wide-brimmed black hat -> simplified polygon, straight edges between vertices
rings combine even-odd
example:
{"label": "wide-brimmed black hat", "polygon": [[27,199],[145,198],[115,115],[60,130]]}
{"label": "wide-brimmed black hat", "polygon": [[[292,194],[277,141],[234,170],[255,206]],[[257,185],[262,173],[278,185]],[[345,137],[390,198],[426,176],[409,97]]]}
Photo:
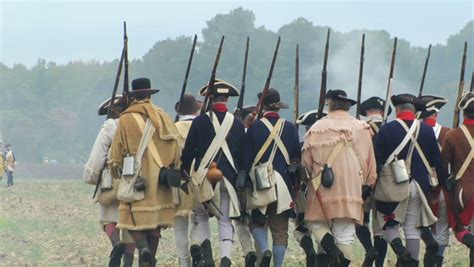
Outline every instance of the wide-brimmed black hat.
{"label": "wide-brimmed black hat", "polygon": [[[385,100],[379,97],[375,96],[374,96],[372,97],[371,97],[361,103],[359,109],[359,114],[366,117],[367,115],[367,110],[374,109],[378,109],[382,111],[383,113],[384,109]],[[388,114],[389,115],[390,115],[392,111],[392,109],[389,105]]]}
{"label": "wide-brimmed black hat", "polygon": [[[193,95],[185,94],[183,98],[183,99],[182,103],[176,102],[175,106],[175,110],[178,114],[183,115],[190,115],[194,114],[201,108],[202,102],[197,100],[196,99]],[[179,106],[179,111],[178,108],[178,104]]]}
{"label": "wide-brimmed black hat", "polygon": [[343,90],[339,89],[335,89],[333,90],[329,90],[326,94],[325,98],[328,99],[338,100],[345,101],[351,104],[351,105],[355,105],[357,102],[354,100],[347,97],[347,93]]}
{"label": "wide-brimmed black hat", "polygon": [[395,107],[399,105],[406,104],[411,104],[415,106],[416,111],[423,111],[424,109],[424,105],[421,100],[417,97],[413,95],[409,94],[399,94],[397,95],[392,95],[390,99],[392,103]]}
{"label": "wide-brimmed black hat", "polygon": [[[275,89],[273,88],[269,88],[269,89],[263,100],[263,104],[266,106],[274,108],[285,109],[289,108],[289,106],[285,103],[281,101],[279,92]],[[260,99],[262,95],[262,93],[261,92],[257,94],[258,99]]]}
{"label": "wide-brimmed black hat", "polygon": [[[296,124],[307,126],[312,126],[318,119],[318,110],[312,110],[298,116],[297,121],[296,119]],[[322,117],[326,116],[327,114],[323,112]]]}
{"label": "wide-brimmed black hat", "polygon": [[[107,115],[109,107],[111,102],[111,98],[108,99],[99,105],[98,111],[98,115],[100,116]],[[122,95],[116,95],[114,99],[114,106],[117,105],[122,105],[126,102],[122,100]]]}
{"label": "wide-brimmed black hat", "polygon": [[[212,96],[226,96],[228,97],[239,96],[240,94],[236,87],[229,83],[220,79],[216,79],[214,85],[214,92],[210,92]],[[199,95],[204,96],[207,94],[208,84],[205,84],[199,91]]]}
{"label": "wide-brimmed black hat", "polygon": [[464,94],[458,106],[461,110],[470,112],[474,112],[474,94],[473,92],[469,92],[465,94]]}
{"label": "wide-brimmed black hat", "polygon": [[130,97],[145,97],[156,93],[160,91],[160,90],[151,88],[151,83],[149,79],[147,78],[138,78],[132,81],[132,91],[129,93]]}
{"label": "wide-brimmed black hat", "polygon": [[418,117],[422,119],[432,116],[434,114],[439,112],[444,105],[448,102],[446,98],[437,96],[429,95],[425,95],[420,97],[419,98],[421,102],[422,102],[424,106],[424,110],[420,113]]}

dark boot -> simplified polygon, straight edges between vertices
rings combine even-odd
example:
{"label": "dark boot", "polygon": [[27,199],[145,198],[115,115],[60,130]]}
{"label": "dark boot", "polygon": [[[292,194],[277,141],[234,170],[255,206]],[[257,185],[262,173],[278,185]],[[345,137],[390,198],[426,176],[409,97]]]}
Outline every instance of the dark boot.
{"label": "dark boot", "polygon": [[383,237],[381,236],[375,236],[374,239],[374,245],[377,251],[378,255],[375,261],[375,266],[378,267],[383,267],[384,265],[384,261],[386,256],[387,250],[387,243]]}
{"label": "dark boot", "polygon": [[436,261],[435,263],[435,267],[442,267],[444,259],[444,257],[440,256],[437,255],[435,261]]}
{"label": "dark boot", "polygon": [[411,262],[411,257],[409,252],[408,251],[404,246],[400,238],[395,238],[390,244],[393,250],[397,256],[397,261],[396,266],[399,267],[405,267],[410,266]]}
{"label": "dark boot", "polygon": [[110,254],[109,261],[109,267],[120,267],[121,263],[121,259],[123,254],[124,254],[126,247],[126,245],[122,243],[120,243],[113,247],[113,248]]}
{"label": "dark boot", "polygon": [[463,242],[469,249],[473,250],[474,248],[474,235],[469,233],[467,234],[465,234],[463,238]]}
{"label": "dark boot", "polygon": [[322,247],[327,254],[329,258],[329,262],[331,265],[343,263],[345,259],[343,254],[336,245],[333,237],[331,234],[327,233],[322,239],[320,243]]}
{"label": "dark boot", "polygon": [[268,251],[263,252],[261,261],[259,266],[262,267],[269,267],[272,257],[272,252],[270,250],[266,250]]}
{"label": "dark boot", "polygon": [[329,266],[329,256],[328,258],[327,254],[317,254],[316,259],[317,259],[316,262],[317,262],[316,266],[319,267],[325,267]]}
{"label": "dark boot", "polygon": [[202,260],[203,266],[204,267],[214,267],[215,265],[213,259],[212,248],[210,240],[206,239],[206,241],[205,239],[201,245],[203,258]]}
{"label": "dark boot", "polygon": [[356,228],[356,235],[363,246],[366,252],[367,254],[369,250],[373,248],[372,240],[370,231],[368,227],[364,225],[357,225]]}
{"label": "dark boot", "polygon": [[153,266],[153,258],[151,254],[150,250],[148,247],[144,247],[139,250],[139,267],[148,267]]}
{"label": "dark boot", "polygon": [[123,267],[131,267],[133,266],[134,254],[132,253],[126,253],[126,251],[123,255]]}
{"label": "dark boot", "polygon": [[316,254],[311,237],[307,236],[304,236],[301,241],[300,244],[300,245],[303,249],[305,251],[306,257],[306,266],[308,267],[312,266],[316,266]]}
{"label": "dark boot", "polygon": [[257,256],[256,252],[252,252],[254,251],[247,253],[247,255],[245,257],[245,267],[255,267],[256,262],[257,260]]}
{"label": "dark boot", "polygon": [[220,262],[220,267],[230,267],[231,265],[231,260],[227,257],[223,257]]}
{"label": "dark boot", "polygon": [[424,227],[422,228],[421,229],[421,238],[425,244],[426,248],[423,262],[425,267],[434,267],[435,265],[435,260],[439,245],[435,239],[434,238],[429,228],[425,227]]}
{"label": "dark boot", "polygon": [[202,253],[202,249],[201,246],[197,245],[192,245],[190,248],[190,252],[192,260],[192,266],[195,267],[199,266],[199,265],[201,262],[203,257]]}
{"label": "dark boot", "polygon": [[364,261],[362,265],[364,267],[372,267],[374,262],[378,256],[378,253],[376,249],[374,248],[372,248],[368,250],[365,255]]}
{"label": "dark boot", "polygon": [[412,263],[411,263],[410,267],[418,267],[419,265],[419,261],[415,260],[412,259]]}

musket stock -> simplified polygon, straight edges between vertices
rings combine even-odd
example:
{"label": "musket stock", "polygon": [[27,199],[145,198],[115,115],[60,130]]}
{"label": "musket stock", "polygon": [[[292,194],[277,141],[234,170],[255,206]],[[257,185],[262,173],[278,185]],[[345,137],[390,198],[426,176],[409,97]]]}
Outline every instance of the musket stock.
{"label": "musket stock", "polygon": [[365,34],[362,34],[361,52],[360,57],[359,77],[358,82],[357,101],[356,118],[359,119],[360,117],[360,113],[359,115],[360,110],[361,96],[362,85],[363,71],[364,64],[365,44]]}
{"label": "musket stock", "polygon": [[[458,88],[458,92],[457,99],[455,105],[454,115],[453,124],[453,128],[455,128],[459,126],[459,122],[460,118],[459,119],[460,114],[459,103],[461,100],[463,94],[464,86],[464,80],[466,63],[467,53],[467,42],[464,43],[464,48],[461,66],[460,80]],[[472,84],[471,87],[472,89]]]}
{"label": "musket stock", "polygon": [[197,41],[197,34],[195,34],[194,37],[192,46],[190,54],[188,61],[184,79],[182,87],[178,104],[177,109],[177,113],[175,117],[175,121],[176,123],[179,119],[179,112],[181,104],[184,98],[185,93],[188,81],[188,79],[191,67],[194,54],[195,48]]}
{"label": "musket stock", "polygon": [[323,116],[323,111],[325,103],[325,99],[327,86],[327,66],[329,49],[330,31],[330,29],[328,28],[326,41],[324,58],[323,63],[322,75],[321,82],[320,93],[318,111],[318,119],[321,119]]}

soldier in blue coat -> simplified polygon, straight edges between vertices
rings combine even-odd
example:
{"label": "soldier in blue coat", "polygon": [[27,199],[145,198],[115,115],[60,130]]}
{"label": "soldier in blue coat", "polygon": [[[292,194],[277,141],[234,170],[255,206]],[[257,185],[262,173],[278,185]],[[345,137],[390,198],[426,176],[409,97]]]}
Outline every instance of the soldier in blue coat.
{"label": "soldier in blue coat", "polygon": [[[286,104],[280,101],[279,91],[271,88],[263,100],[263,118],[253,123],[247,131],[244,146],[242,168],[250,172],[253,188],[251,203],[254,207],[251,214],[250,228],[253,236],[263,254],[260,266],[269,266],[273,254],[269,249],[266,225],[270,230],[272,237],[274,266],[282,266],[288,242],[288,224],[292,206],[294,179],[290,174],[288,170],[291,163],[300,159],[300,149],[298,132],[295,125],[281,118],[278,112],[282,108],[289,108]],[[272,170],[273,178],[262,178],[273,183],[266,189],[259,188],[259,179],[255,173],[255,167],[263,163],[269,163]],[[262,194],[275,190],[276,198],[264,205],[260,206],[256,203],[261,203]],[[269,139],[271,130],[275,131],[275,137]],[[269,146],[264,147],[265,142]]]}
{"label": "soldier in blue coat", "polygon": [[[194,119],[190,128],[182,154],[182,168],[189,173],[196,172],[202,167],[209,169],[209,162],[215,162],[223,175],[223,180],[212,184],[216,197],[196,207],[194,211],[195,236],[192,237],[191,255],[193,259],[193,265],[199,262],[200,266],[214,266],[210,239],[209,214],[214,215],[218,218],[221,259],[221,266],[231,266],[231,253],[234,234],[231,218],[240,216],[238,201],[234,187],[241,160],[241,152],[242,144],[245,134],[243,123],[228,112],[227,104],[229,97],[238,96],[239,92],[235,87],[224,81],[216,79],[213,92],[211,92],[212,102],[211,111],[201,114]],[[230,120],[231,125],[222,143],[217,146],[217,150],[207,163],[202,161],[216,136],[216,129],[220,132],[222,128],[217,128],[213,123],[222,125]],[[200,91],[200,95],[205,95],[208,89],[206,84]],[[199,194],[196,190],[193,194]]]}
{"label": "soldier in blue coat", "polygon": [[[375,140],[375,151],[379,176],[374,195],[376,200],[377,218],[384,230],[384,236],[398,257],[397,266],[418,266],[420,243],[420,237],[427,245],[427,252],[436,255],[438,245],[429,231],[421,231],[435,223],[437,219],[431,210],[428,204],[433,194],[433,190],[437,183],[430,178],[435,177],[432,167],[440,178],[442,166],[438,144],[434,133],[431,127],[415,119],[415,111],[423,109],[423,105],[417,97],[409,94],[393,95],[390,100],[396,108],[397,119],[382,126]],[[400,238],[399,228],[402,223],[406,241],[406,248]],[[404,138],[409,134],[414,138]],[[407,171],[402,170],[404,165]]]}

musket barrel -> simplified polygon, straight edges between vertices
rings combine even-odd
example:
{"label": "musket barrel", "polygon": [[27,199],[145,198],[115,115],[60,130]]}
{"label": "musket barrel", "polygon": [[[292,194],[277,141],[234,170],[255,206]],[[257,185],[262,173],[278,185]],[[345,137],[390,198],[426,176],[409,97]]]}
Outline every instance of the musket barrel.
{"label": "musket barrel", "polygon": [[[295,68],[295,77],[294,96],[294,120],[295,124],[299,115],[299,46],[297,43],[296,49]],[[296,124],[297,130],[299,125],[297,124]]]}
{"label": "musket barrel", "polygon": [[223,44],[224,40],[224,36],[222,36],[216,56],[215,60],[209,81],[207,90],[203,104],[201,108],[201,114],[203,114],[210,108],[212,104],[212,100],[211,96],[213,89],[215,81],[217,68],[220,58],[222,51]]}
{"label": "musket barrel", "polygon": [[[111,98],[111,102],[108,108],[107,113],[107,118],[110,118],[114,104],[114,101],[118,87],[122,70],[122,65],[123,67],[125,59],[127,56],[127,45],[126,28],[126,24],[124,21],[124,47],[123,47],[116,76],[115,79],[114,85]],[[128,65],[127,63],[126,70],[128,73]],[[124,81],[124,90],[126,85],[125,80]],[[127,79],[127,85],[128,83],[128,77],[126,77]]]}
{"label": "musket barrel", "polygon": [[394,39],[394,43],[392,53],[391,63],[390,68],[388,81],[387,86],[386,97],[384,105],[384,110],[383,121],[386,122],[388,117],[389,103],[390,94],[392,93],[393,89],[393,84],[394,78],[393,78],[395,62],[396,58],[397,43],[398,39],[396,36]]}
{"label": "musket barrel", "polygon": [[464,48],[461,66],[460,80],[458,90],[457,101],[456,99],[454,114],[453,124],[453,128],[455,128],[459,126],[459,122],[460,118],[459,119],[460,114],[459,103],[461,100],[464,88],[464,80],[466,63],[467,53],[467,42],[464,43]]}
{"label": "musket barrel", "polygon": [[126,23],[125,20],[123,24],[124,26],[124,76],[123,89],[123,93],[122,93],[126,101],[128,106],[129,83],[129,69],[128,50],[128,39]]}
{"label": "musket barrel", "polygon": [[359,77],[358,82],[357,101],[356,118],[359,119],[360,117],[360,112],[361,94],[362,86],[363,72],[364,64],[365,44],[365,34],[362,34],[361,52],[360,57]]}
{"label": "musket barrel", "polygon": [[263,100],[265,97],[269,89],[270,84],[273,73],[274,68],[277,57],[280,44],[281,40],[281,38],[279,35],[276,46],[272,60],[270,68],[266,81],[265,85],[263,89],[262,94],[258,102],[257,107],[257,119],[261,118],[263,114]]}
{"label": "musket barrel", "polygon": [[322,77],[321,82],[320,93],[318,111],[318,119],[322,118],[323,111],[325,102],[326,89],[327,83],[327,66],[329,49],[330,31],[330,29],[328,28],[325,48],[325,52],[323,62]]}
{"label": "musket barrel", "polygon": [[427,56],[425,62],[422,76],[421,81],[419,92],[418,96],[421,97],[423,93],[423,89],[426,75],[429,62],[431,51],[431,45],[430,43],[428,50]]}
{"label": "musket barrel", "polygon": [[244,54],[244,59],[243,72],[242,76],[241,89],[237,106],[236,114],[241,115],[241,111],[242,111],[245,93],[245,89],[247,66],[248,59],[249,45],[249,36],[247,36],[245,53]]}
{"label": "musket barrel", "polygon": [[194,54],[195,49],[197,41],[197,34],[195,34],[194,37],[193,42],[188,61],[184,79],[182,87],[178,104],[177,109],[177,113],[175,117],[175,121],[176,123],[179,119],[179,112],[182,101],[183,101],[186,90],[187,85],[190,71]]}

